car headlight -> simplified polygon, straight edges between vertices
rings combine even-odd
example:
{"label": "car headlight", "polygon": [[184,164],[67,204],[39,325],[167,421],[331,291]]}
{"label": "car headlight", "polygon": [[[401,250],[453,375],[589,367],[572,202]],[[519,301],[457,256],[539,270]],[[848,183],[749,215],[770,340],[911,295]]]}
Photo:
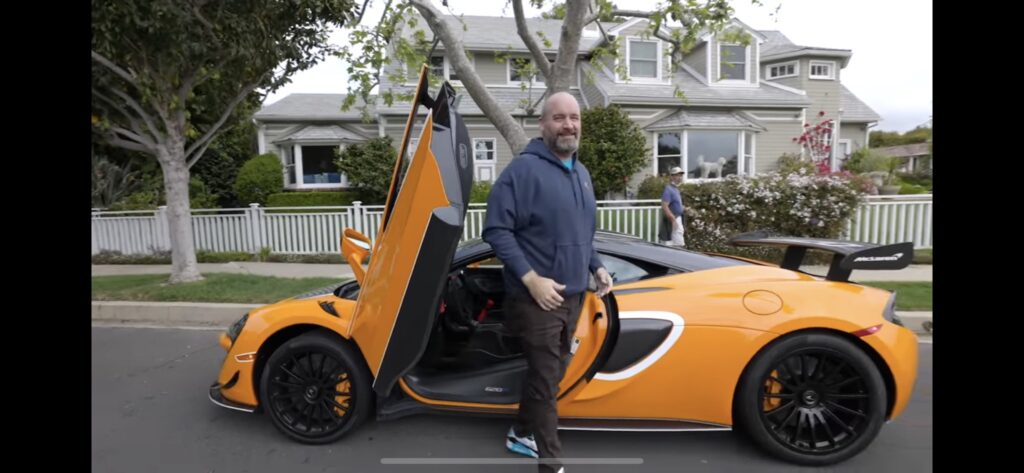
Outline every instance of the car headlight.
{"label": "car headlight", "polygon": [[230,326],[227,332],[228,337],[233,344],[237,338],[245,325],[247,321],[249,313],[247,313],[244,315]]}
{"label": "car headlight", "polygon": [[904,326],[903,322],[896,313],[895,307],[897,294],[895,291],[893,291],[886,306],[885,310],[883,314],[884,319],[893,323],[900,326]]}

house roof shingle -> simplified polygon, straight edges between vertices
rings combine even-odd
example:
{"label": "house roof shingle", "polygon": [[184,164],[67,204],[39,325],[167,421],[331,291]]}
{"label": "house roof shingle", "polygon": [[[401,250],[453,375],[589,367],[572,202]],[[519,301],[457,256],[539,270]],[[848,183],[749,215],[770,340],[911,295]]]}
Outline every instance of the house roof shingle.
{"label": "house roof shingle", "polygon": [[900,145],[880,148],[876,148],[875,151],[883,155],[891,157],[905,157],[926,155],[930,154],[929,147],[929,143],[915,143],[917,144]]}
{"label": "house roof shingle", "polygon": [[274,143],[279,143],[293,141],[301,141],[308,142],[313,141],[336,142],[364,142],[368,138],[336,125],[310,125],[301,129],[275,140]]}
{"label": "house roof shingle", "polygon": [[811,104],[811,100],[805,95],[770,86],[762,85],[758,87],[740,88],[713,87],[703,82],[682,68],[676,74],[674,83],[679,85],[680,89],[686,97],[686,101],[674,97],[674,85],[652,85],[632,83],[617,83],[599,71],[593,74],[596,85],[606,93],[612,103],[638,103],[662,105],[719,106],[786,107],[804,107]]}
{"label": "house roof shingle", "polygon": [[[347,94],[341,94],[293,93],[269,105],[264,106],[254,115],[255,119],[263,121],[284,120],[351,120],[361,118],[361,113],[358,108],[363,102],[357,99],[356,104],[349,111],[341,112],[341,106]],[[371,104],[369,113],[373,114],[373,105]]]}
{"label": "house roof shingle", "polygon": [[743,128],[764,131],[764,127],[751,120],[732,112],[712,110],[690,110],[682,109],[643,128],[649,131],[656,131],[674,129],[699,127],[700,128],[713,128],[732,129]]}
{"label": "house roof shingle", "polygon": [[761,46],[760,54],[762,62],[767,62],[801,56],[808,55],[837,57],[842,59],[841,67],[845,67],[852,55],[851,51],[847,49],[827,48],[822,47],[798,45],[789,40],[785,35],[778,31],[772,30],[762,30],[761,33],[765,35],[766,39]]}
{"label": "house roof shingle", "polygon": [[842,122],[858,123],[869,122],[873,122],[881,120],[881,116],[858,98],[844,85],[840,84],[841,91],[840,106],[843,111],[841,116]]}

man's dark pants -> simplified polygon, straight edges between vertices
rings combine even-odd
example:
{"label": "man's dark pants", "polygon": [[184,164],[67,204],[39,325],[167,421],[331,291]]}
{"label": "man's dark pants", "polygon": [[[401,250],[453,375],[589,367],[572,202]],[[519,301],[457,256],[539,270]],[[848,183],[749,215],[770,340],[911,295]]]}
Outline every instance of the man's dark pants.
{"label": "man's dark pants", "polygon": [[566,296],[558,308],[547,312],[539,306],[529,294],[512,294],[506,301],[507,320],[513,333],[520,335],[528,367],[522,390],[517,421],[514,426],[517,436],[533,432],[538,447],[540,459],[549,459],[550,463],[541,462],[538,470],[543,473],[557,471],[561,466],[556,460],[562,456],[561,445],[557,432],[558,419],[557,408],[558,387],[570,360],[570,352],[584,293]]}

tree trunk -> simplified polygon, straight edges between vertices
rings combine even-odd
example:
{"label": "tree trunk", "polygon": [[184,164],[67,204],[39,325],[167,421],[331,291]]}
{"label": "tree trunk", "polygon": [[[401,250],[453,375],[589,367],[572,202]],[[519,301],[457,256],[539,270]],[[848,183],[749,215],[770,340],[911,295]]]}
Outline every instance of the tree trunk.
{"label": "tree trunk", "polygon": [[586,15],[589,0],[567,0],[566,5],[566,15],[561,27],[559,50],[556,60],[551,69],[551,74],[548,78],[548,95],[560,92],[568,92],[570,88],[576,81],[577,56],[583,27],[583,20]]}
{"label": "tree trunk", "polygon": [[172,284],[202,280],[196,260],[190,211],[189,188],[190,173],[184,155],[185,139],[169,132],[166,144],[158,148],[158,159],[162,169],[167,206],[167,213],[172,253],[172,271],[169,281]]}

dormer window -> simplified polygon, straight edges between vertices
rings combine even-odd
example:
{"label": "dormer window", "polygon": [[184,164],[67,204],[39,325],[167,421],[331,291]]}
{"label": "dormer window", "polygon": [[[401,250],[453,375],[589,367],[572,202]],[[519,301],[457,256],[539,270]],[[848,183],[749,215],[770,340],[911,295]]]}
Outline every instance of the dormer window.
{"label": "dormer window", "polygon": [[628,68],[628,74],[631,79],[641,78],[642,79],[660,79],[660,64],[659,43],[656,41],[648,41],[636,39],[630,39],[627,44]]}
{"label": "dormer window", "polygon": [[810,61],[810,72],[809,79],[826,80],[835,80],[835,63],[830,61]]}
{"label": "dormer window", "polygon": [[725,80],[748,81],[747,76],[747,66],[749,62],[748,51],[748,47],[742,45],[721,43],[719,47],[719,80]]}
{"label": "dormer window", "polygon": [[777,79],[789,77],[796,77],[799,73],[799,63],[796,61],[787,63],[768,66],[766,75],[768,79]]}

